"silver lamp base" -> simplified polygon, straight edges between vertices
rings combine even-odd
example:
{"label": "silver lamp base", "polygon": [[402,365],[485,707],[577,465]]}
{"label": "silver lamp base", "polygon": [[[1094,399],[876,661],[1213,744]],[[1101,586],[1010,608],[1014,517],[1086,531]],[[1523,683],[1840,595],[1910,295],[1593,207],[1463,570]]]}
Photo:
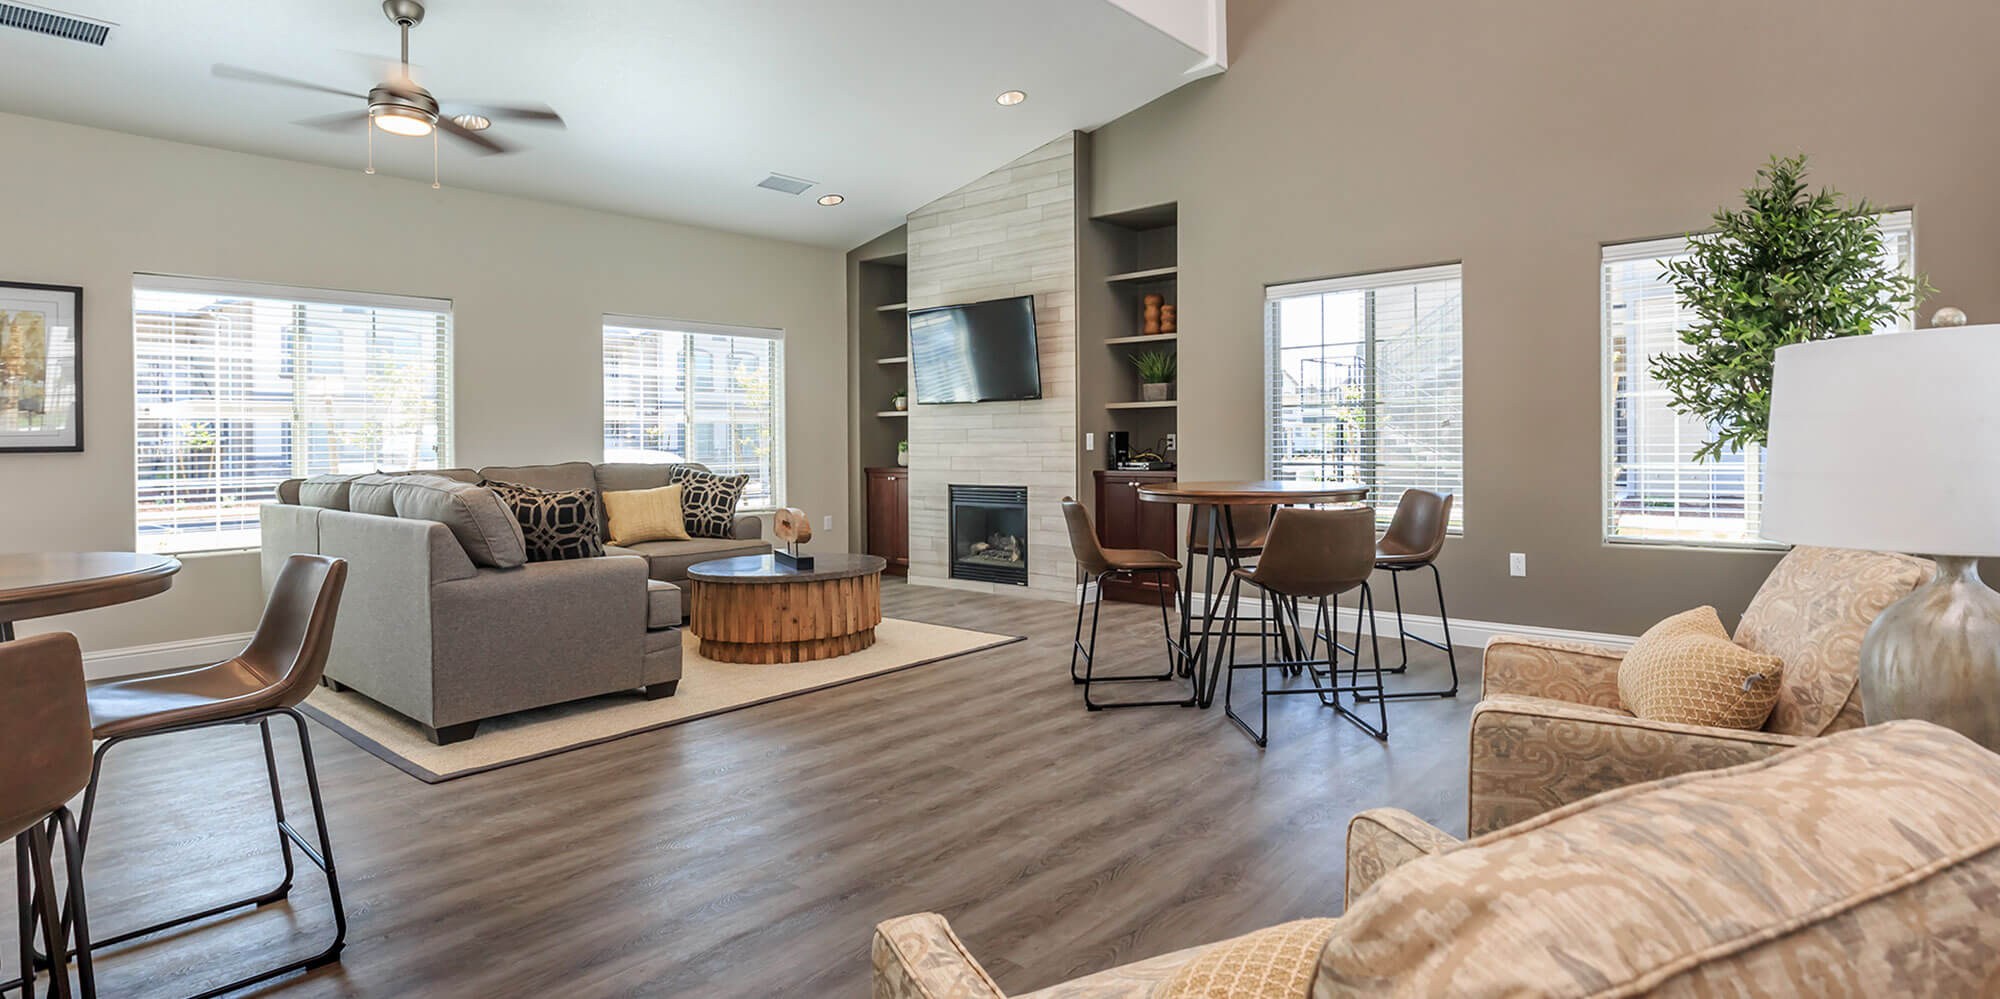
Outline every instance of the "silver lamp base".
{"label": "silver lamp base", "polygon": [[1911,718],[1927,720],[1960,732],[1988,748],[2000,752],[2000,595],[1981,581],[1975,558],[1938,556],[1936,577],[1886,609],[1869,628],[1860,651],[1859,687],[1864,714],[1869,724]]}

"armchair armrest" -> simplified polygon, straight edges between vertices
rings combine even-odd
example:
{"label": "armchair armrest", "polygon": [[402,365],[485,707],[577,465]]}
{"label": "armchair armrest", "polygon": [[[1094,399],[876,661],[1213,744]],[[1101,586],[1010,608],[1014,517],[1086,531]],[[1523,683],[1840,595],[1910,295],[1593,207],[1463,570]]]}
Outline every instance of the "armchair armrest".
{"label": "armchair armrest", "polygon": [[877,925],[871,946],[874,999],[1006,999],[1000,988],[968,952],[941,914],[922,913],[890,919]]}
{"label": "armchair armrest", "polygon": [[1378,808],[1359,813],[1350,821],[1347,838],[1345,905],[1351,907],[1362,892],[1391,871],[1410,861],[1447,850],[1461,841],[1404,810],[1391,808]]}
{"label": "armchair armrest", "polygon": [[1540,697],[1489,695],[1475,708],[1471,722],[1468,833],[1475,837],[1605,791],[1695,771],[1723,768],[1762,759],[1804,742],[1804,738],[1766,732],[1688,725],[1639,719],[1621,711],[1593,708]]}
{"label": "armchair armrest", "polygon": [[756,540],[762,538],[763,528],[763,519],[755,515],[739,515],[733,521],[730,533],[731,538],[738,540]]}
{"label": "armchair armrest", "polygon": [[1617,685],[1617,673],[1624,654],[1618,650],[1585,643],[1496,635],[1486,643],[1483,664],[1483,696],[1522,695],[1614,709],[1622,708]]}

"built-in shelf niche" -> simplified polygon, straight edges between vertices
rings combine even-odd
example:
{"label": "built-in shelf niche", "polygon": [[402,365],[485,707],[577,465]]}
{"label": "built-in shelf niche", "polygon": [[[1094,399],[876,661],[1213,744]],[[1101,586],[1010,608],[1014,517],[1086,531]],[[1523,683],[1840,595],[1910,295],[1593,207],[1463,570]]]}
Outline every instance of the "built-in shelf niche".
{"label": "built-in shelf niche", "polygon": [[893,395],[909,389],[907,297],[907,255],[901,253],[862,261],[858,264],[859,336],[858,408],[866,415],[859,430],[859,456],[863,467],[896,466],[898,446],[907,437],[907,411],[893,408]]}
{"label": "built-in shelf niche", "polygon": [[[1079,378],[1083,385],[1082,432],[1095,432],[1101,441],[1105,431],[1127,431],[1134,451],[1159,451],[1164,440],[1177,432],[1177,400],[1143,401],[1133,357],[1148,350],[1178,350],[1178,332],[1147,335],[1144,331],[1144,297],[1158,293],[1166,304],[1178,306],[1178,205],[1166,204],[1125,211],[1096,214],[1086,223],[1082,248]],[[1081,455],[1086,469],[1105,468],[1106,455],[1101,452]]]}

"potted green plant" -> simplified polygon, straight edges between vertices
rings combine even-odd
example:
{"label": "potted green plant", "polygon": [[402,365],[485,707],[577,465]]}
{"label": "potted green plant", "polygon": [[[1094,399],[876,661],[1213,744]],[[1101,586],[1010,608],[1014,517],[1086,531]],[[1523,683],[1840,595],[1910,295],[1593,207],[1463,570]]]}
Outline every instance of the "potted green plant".
{"label": "potted green plant", "polygon": [[1133,356],[1133,363],[1137,369],[1140,381],[1141,399],[1148,402],[1164,401],[1173,398],[1177,371],[1177,355],[1174,351],[1163,349],[1154,349],[1139,352]]}
{"label": "potted green plant", "polygon": [[907,467],[909,463],[909,443],[906,439],[898,443],[897,450],[897,459],[899,466],[903,466]]}
{"label": "potted green plant", "polygon": [[1695,461],[1718,460],[1726,453],[1766,444],[1773,368],[1777,349],[1792,343],[1868,334],[1891,325],[1933,290],[1922,277],[1904,274],[1889,264],[1874,206],[1823,188],[1814,194],[1805,187],[1806,158],[1774,158],[1758,172],[1759,184],[1745,191],[1741,210],[1719,209],[1714,216],[1714,231],[1688,236],[1689,255],[1667,263],[1667,280],[1696,319],[1678,334],[1684,349],[1650,358],[1649,372],[1669,392],[1673,409],[1714,427],[1715,438],[1696,449]]}
{"label": "potted green plant", "polygon": [[892,397],[892,406],[894,410],[899,411],[907,410],[908,404],[907,390],[899,390]]}

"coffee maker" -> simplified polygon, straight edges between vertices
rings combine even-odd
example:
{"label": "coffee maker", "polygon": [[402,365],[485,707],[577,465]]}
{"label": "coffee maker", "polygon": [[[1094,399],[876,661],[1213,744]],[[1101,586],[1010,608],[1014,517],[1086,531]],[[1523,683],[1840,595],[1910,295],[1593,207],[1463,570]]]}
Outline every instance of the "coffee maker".
{"label": "coffee maker", "polygon": [[1129,431],[1119,430],[1111,430],[1106,433],[1107,444],[1106,451],[1107,468],[1117,470],[1131,457]]}

